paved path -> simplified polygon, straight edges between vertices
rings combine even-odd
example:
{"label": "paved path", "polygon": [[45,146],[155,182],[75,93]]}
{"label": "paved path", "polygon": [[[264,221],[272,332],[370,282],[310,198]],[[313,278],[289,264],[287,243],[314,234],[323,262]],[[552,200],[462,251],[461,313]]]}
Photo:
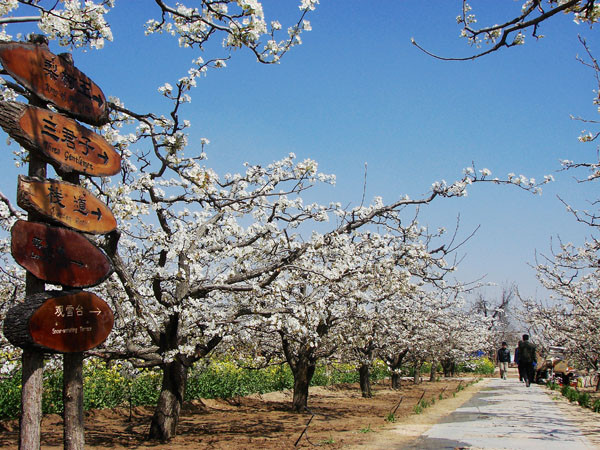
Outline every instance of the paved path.
{"label": "paved path", "polygon": [[549,395],[543,392],[540,386],[532,385],[528,388],[516,378],[505,380],[495,378],[463,405],[440,422],[432,427],[415,442],[405,449],[510,449],[573,450],[598,448],[590,443],[576,426],[575,422],[564,415]]}

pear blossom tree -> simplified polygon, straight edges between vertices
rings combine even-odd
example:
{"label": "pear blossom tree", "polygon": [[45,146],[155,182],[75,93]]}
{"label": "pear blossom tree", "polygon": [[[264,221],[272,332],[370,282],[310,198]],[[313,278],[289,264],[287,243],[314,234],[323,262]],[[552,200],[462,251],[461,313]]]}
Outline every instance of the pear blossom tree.
{"label": "pear blossom tree", "polygon": [[[457,23],[461,26],[460,36],[467,40],[468,44],[478,50],[474,54],[464,57],[448,57],[439,55],[424,48],[413,37],[412,43],[423,52],[437,59],[451,61],[460,61],[473,60],[506,48],[523,45],[528,34],[536,40],[545,37],[539,32],[545,22],[551,20],[561,14],[570,14],[576,23],[591,26],[597,23],[600,18],[600,6],[596,0],[527,0],[519,2],[514,2],[514,12],[499,20],[500,23],[484,26],[479,26],[476,12],[471,5],[476,2],[472,1],[462,0],[462,7],[460,13],[456,18]],[[487,2],[480,2],[481,6]],[[480,49],[485,46],[485,50]]]}
{"label": "pear blossom tree", "polygon": [[592,322],[596,313],[590,314],[589,309],[582,309],[574,306],[565,301],[555,304],[527,299],[524,303],[522,315],[532,333],[537,337],[536,341],[540,343],[540,352],[544,355],[551,345],[565,348],[564,352],[571,364],[575,364],[580,367],[593,370],[597,369],[597,357],[599,349],[597,342],[598,331],[596,324]]}
{"label": "pear blossom tree", "polygon": [[[250,305],[245,310],[230,298],[243,293],[252,298],[258,290],[270,284],[282,268],[305,250],[301,246],[292,246],[286,235],[289,223],[293,227],[310,218],[318,218],[326,208],[302,204],[301,198],[292,199],[319,175],[303,162],[297,163],[291,157],[265,167],[250,166],[244,175],[235,175],[220,182],[214,173],[203,171],[193,179],[186,176],[186,171],[178,172],[184,182],[188,179],[190,191],[174,196],[166,197],[159,186],[142,177],[138,188],[135,183],[126,183],[129,189],[139,189],[147,195],[130,205],[122,203],[114,209],[133,215],[122,228],[119,249],[111,239],[104,243],[108,254],[112,256],[118,278],[106,285],[111,298],[121,300],[115,304],[123,325],[120,342],[114,342],[108,352],[111,357],[137,357],[142,364],[159,365],[163,368],[163,388],[153,423],[152,436],[162,439],[170,432],[162,429],[163,417],[176,417],[183,399],[188,369],[192,363],[208,354],[221,341],[226,323],[245,313],[261,313]],[[147,201],[157,213],[157,224],[152,224],[146,214],[132,213],[132,208],[143,206]],[[172,206],[178,196],[186,207],[178,211]],[[119,186],[119,198],[133,201],[122,194],[123,186]],[[251,217],[246,227],[240,223]],[[193,204],[197,212],[186,209]],[[174,431],[176,424],[167,424]]]}
{"label": "pear blossom tree", "polygon": [[[416,382],[420,381],[420,369],[423,363],[429,361],[435,369],[440,362],[445,367],[454,367],[474,352],[488,346],[489,338],[486,318],[479,314],[466,313],[461,295],[464,286],[457,285],[449,289],[441,290],[421,289],[411,296],[399,298],[393,298],[386,302],[388,314],[385,331],[379,339],[381,347],[380,355],[386,362],[392,374],[392,388],[396,389],[400,387],[400,380],[402,367],[412,363]],[[445,375],[450,375],[451,370],[445,370]]]}
{"label": "pear blossom tree", "polygon": [[476,352],[488,349],[493,343],[493,335],[489,329],[489,320],[481,314],[475,314],[466,310],[464,306],[464,301],[454,296],[451,298],[447,298],[445,308],[439,308],[439,312],[430,319],[429,324],[432,336],[426,341],[429,345],[428,352],[428,360],[432,366],[430,381],[434,381],[435,375],[434,371],[440,363],[446,377],[453,374],[451,369],[456,368],[457,364],[470,359]]}
{"label": "pear blossom tree", "polygon": [[391,348],[387,347],[385,352],[383,352],[383,357],[386,364],[391,373],[391,389],[400,389],[402,383],[401,379],[402,373],[402,368],[410,349],[405,341],[399,341],[393,340]]}
{"label": "pear blossom tree", "polygon": [[500,342],[506,341],[515,343],[519,338],[519,333],[513,328],[513,310],[516,310],[515,301],[518,297],[518,292],[516,284],[508,284],[502,287],[499,297],[496,299],[492,299],[482,291],[478,293],[471,307],[471,311],[481,315],[486,318],[490,337],[490,342],[488,346],[479,350],[486,350],[489,357],[495,361],[495,355]]}
{"label": "pear blossom tree", "polygon": [[528,299],[523,299],[522,319],[535,334],[549,346],[559,346],[564,347],[569,358],[590,369],[597,369],[597,361],[600,354],[598,318],[600,318],[600,305],[598,301],[599,288],[598,245],[593,236],[581,245],[560,242],[559,251],[554,251],[551,257],[541,256],[536,265],[537,275],[540,282],[550,292],[547,301]]}
{"label": "pear blossom tree", "polygon": [[[459,284],[449,286],[445,281],[445,277],[456,269],[456,265],[451,265],[446,262],[448,255],[455,252],[464,242],[454,245],[458,229],[446,243],[438,245],[437,240],[444,237],[446,230],[442,228],[432,235],[414,219],[410,226],[401,231],[397,226],[393,231],[402,236],[401,245],[392,250],[396,257],[389,266],[385,274],[380,273],[372,288],[376,288],[369,297],[353,306],[355,312],[346,325],[347,330],[343,333],[346,351],[344,358],[357,364],[359,369],[361,391],[364,398],[372,397],[369,376],[371,367],[375,358],[385,358],[392,373],[392,382],[394,389],[399,387],[399,370],[408,351],[407,343],[410,339],[409,329],[420,316],[419,307],[434,309],[440,305],[435,301],[430,301],[424,293],[424,289],[432,290],[444,297],[443,290],[456,291],[462,289]],[[418,265],[406,264],[409,260],[404,256],[414,254],[414,248],[418,248],[428,256],[420,258]]]}
{"label": "pear blossom tree", "polygon": [[424,298],[415,283],[409,292],[392,292],[388,297],[364,306],[362,315],[357,315],[356,319],[348,324],[348,331],[344,334],[347,341],[347,359],[358,364],[361,390],[363,397],[368,398],[372,396],[369,376],[372,365],[376,358],[380,358],[385,361],[392,375],[391,377],[392,389],[400,388],[400,371],[410,349],[410,323],[419,320],[419,313],[413,308],[414,302],[420,303]]}
{"label": "pear blossom tree", "polygon": [[452,312],[447,297],[443,292],[429,291],[424,290],[409,300],[411,302],[404,306],[406,313],[401,318],[400,324],[404,329],[406,336],[403,344],[408,351],[403,360],[404,365],[412,366],[414,383],[418,384],[421,380],[421,369],[424,363],[432,360],[432,353],[438,342],[445,334],[440,328],[439,323],[452,320],[448,312]]}
{"label": "pear blossom tree", "polygon": [[[330,357],[343,348],[342,334],[347,331],[347,325],[356,315],[364,298],[373,295],[374,285],[384,279],[391,284],[383,275],[383,267],[391,259],[389,240],[372,233],[355,233],[332,236],[313,234],[311,247],[304,255],[289,266],[282,273],[261,296],[260,302],[272,310],[280,309],[282,312],[263,319],[260,328],[265,336],[279,336],[280,350],[294,375],[293,409],[300,412],[305,410],[308,404],[309,386],[318,361]],[[397,289],[404,289],[403,285],[397,285]],[[322,245],[326,239],[328,245]]]}
{"label": "pear blossom tree", "polygon": [[[378,334],[384,323],[400,320],[392,303],[402,303],[404,297],[410,297],[425,283],[442,283],[444,274],[454,269],[447,267],[442,257],[434,255],[425,243],[430,239],[425,230],[414,221],[404,228],[400,226],[402,222],[398,214],[389,214],[384,224],[390,232],[383,234],[367,231],[357,232],[347,235],[338,235],[325,246],[317,244],[291,265],[272,284],[262,300],[269,309],[283,311],[264,319],[264,325],[256,327],[268,336],[280,335],[282,352],[294,375],[293,410],[302,411],[307,407],[309,386],[318,360],[337,355],[345,359],[351,353],[360,363],[361,385],[365,397],[371,396],[368,375],[378,344]],[[405,310],[404,320],[413,321],[414,310],[403,303]],[[430,308],[428,299],[421,296],[414,302],[426,309]],[[442,245],[435,250],[444,255],[448,250]],[[322,236],[312,235],[316,243],[321,242]]]}
{"label": "pear blossom tree", "polygon": [[372,398],[370,375],[373,364],[379,356],[382,349],[382,339],[384,335],[389,315],[385,310],[380,301],[368,301],[361,304],[353,305],[354,309],[351,320],[345,323],[345,331],[340,335],[344,339],[343,350],[340,354],[340,359],[358,365],[359,381],[362,397],[367,398]]}

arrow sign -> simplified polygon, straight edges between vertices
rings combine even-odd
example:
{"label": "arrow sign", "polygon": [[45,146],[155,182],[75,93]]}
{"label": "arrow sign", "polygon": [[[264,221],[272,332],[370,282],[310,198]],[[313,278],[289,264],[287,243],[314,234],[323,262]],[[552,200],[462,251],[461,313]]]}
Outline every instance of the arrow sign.
{"label": "arrow sign", "polygon": [[93,210],[91,213],[92,215],[96,215],[97,216],[97,220],[100,221],[102,217],[102,214],[100,209],[98,207],[97,211],[94,212]]}
{"label": "arrow sign", "polygon": [[11,253],[16,262],[38,278],[50,283],[74,287],[85,287],[94,286],[102,282],[111,274],[113,269],[110,261],[104,253],[82,235],[74,231],[61,227],[54,227],[41,223],[18,220],[11,230]]}
{"label": "arrow sign", "polygon": [[107,206],[90,192],[80,186],[57,180],[36,178],[19,175],[18,179],[17,204],[27,211],[40,213],[78,231],[95,234],[104,234],[115,230],[117,225],[115,217]]}
{"label": "arrow sign", "polygon": [[27,297],[25,302],[21,303],[9,310],[4,323],[4,333],[11,343],[22,348],[32,347],[64,353],[85,351],[96,347],[106,340],[112,329],[114,322],[114,316],[106,302],[91,292],[79,291],[50,291]]}
{"label": "arrow sign", "polygon": [[89,124],[99,126],[108,123],[108,110],[104,95],[100,88],[85,75],[65,59],[50,52],[46,46],[28,43],[4,42],[0,44],[0,61],[6,72],[19,83],[45,101],[53,103],[57,108]]}
{"label": "arrow sign", "polygon": [[107,165],[109,158],[105,150],[101,155],[99,152],[97,156],[103,160],[103,164]]}
{"label": "arrow sign", "polygon": [[109,143],[100,135],[81,125],[76,121],[53,111],[32,106],[17,102],[0,102],[0,125],[7,133],[28,150],[37,152],[43,159],[64,172],[75,172],[93,176],[110,176],[119,172],[121,167],[121,157]]}

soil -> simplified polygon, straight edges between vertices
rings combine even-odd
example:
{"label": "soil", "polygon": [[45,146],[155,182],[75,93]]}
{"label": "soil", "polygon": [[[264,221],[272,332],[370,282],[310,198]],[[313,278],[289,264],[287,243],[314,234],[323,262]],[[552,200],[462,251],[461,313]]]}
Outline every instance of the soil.
{"label": "soil", "polygon": [[[146,440],[153,411],[151,407],[122,408],[86,411],[85,432],[86,449],[147,449],[279,449],[300,448],[315,447],[378,450],[394,447],[403,448],[468,400],[487,384],[486,380],[466,386],[473,378],[454,378],[414,385],[412,381],[404,380],[401,390],[391,390],[388,381],[373,385],[373,398],[362,399],[358,384],[349,384],[311,388],[309,400],[310,413],[298,414],[290,411],[291,392],[285,391],[225,400],[205,400],[186,403],[181,417],[177,436],[167,444]],[[580,429],[600,449],[600,428],[598,424],[598,414],[569,402],[557,392],[547,389],[547,393],[553,398],[565,415],[576,420]],[[47,415],[43,420],[42,449],[63,449],[63,425],[60,415]],[[0,448],[17,449],[18,437],[18,421],[0,421]],[[435,403],[416,415],[414,407],[421,398],[430,401],[434,397]],[[385,419],[393,411],[394,423]],[[468,387],[457,392],[458,384]]]}
{"label": "soil", "polygon": [[[480,382],[457,392],[458,384],[465,386],[472,378],[455,378],[417,384],[404,379],[402,389],[392,390],[387,382],[373,385],[373,399],[362,398],[358,384],[347,384],[328,387],[314,387],[310,389],[309,405],[310,413],[297,414],[290,411],[291,392],[285,391],[225,400],[216,399],[189,402],[184,405],[177,436],[167,444],[146,440],[153,411],[152,407],[136,407],[130,412],[128,408],[87,411],[85,421],[85,442],[88,449],[110,448],[161,449],[290,449],[298,442],[298,448],[321,446],[334,449],[357,446],[377,448],[376,441],[384,442],[390,432],[394,435],[394,443],[400,438],[409,440],[419,435],[427,423],[437,420],[438,415],[449,413],[469,398],[479,388]],[[42,427],[42,449],[63,448],[63,425],[60,415],[46,415]],[[18,441],[18,421],[0,421],[0,448],[16,449]],[[415,406],[421,398],[430,402],[434,398],[436,403],[416,416]],[[394,422],[385,419],[392,413]],[[400,437],[398,429],[407,430]]]}

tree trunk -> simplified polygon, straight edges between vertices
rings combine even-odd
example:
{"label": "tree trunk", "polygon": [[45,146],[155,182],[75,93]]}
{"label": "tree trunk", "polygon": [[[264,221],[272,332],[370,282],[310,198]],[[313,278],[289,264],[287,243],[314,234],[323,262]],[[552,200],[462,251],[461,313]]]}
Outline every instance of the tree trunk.
{"label": "tree trunk", "polygon": [[22,450],[36,450],[40,448],[42,412],[43,369],[44,352],[34,349],[24,349],[22,355],[22,390],[21,394],[22,408],[22,413],[20,419],[20,435],[19,448]]}
{"label": "tree trunk", "polygon": [[450,377],[455,375],[456,367],[455,362],[451,359],[445,359],[441,361],[441,362],[444,374],[444,377]]}
{"label": "tree trunk", "polygon": [[432,382],[436,381],[437,373],[437,360],[436,362],[435,360],[431,362],[430,377],[429,381]]}
{"label": "tree trunk", "polygon": [[414,368],[414,384],[420,384],[421,370],[422,364],[420,363],[415,363]]}
{"label": "tree trunk", "polygon": [[301,357],[295,365],[293,372],[294,380],[292,409],[296,412],[304,412],[307,407],[310,383],[314,374],[316,366],[316,363],[309,361],[309,359],[305,357]]}
{"label": "tree trunk", "polygon": [[163,369],[163,378],[160,396],[151,423],[149,435],[149,439],[158,440],[164,442],[168,441],[176,435],[178,421],[185,394],[188,372],[188,368],[176,360],[165,365]]}
{"label": "tree trunk", "polygon": [[83,404],[83,362],[84,358],[83,353],[67,353],[63,355],[63,394],[64,416],[64,450],[84,450],[84,427]]}
{"label": "tree trunk", "polygon": [[391,388],[397,390],[401,388],[401,380],[400,373],[394,372],[393,371],[391,378]]}
{"label": "tree trunk", "polygon": [[401,385],[400,371],[403,361],[405,357],[408,352],[408,349],[404,349],[404,350],[394,354],[386,356],[386,360],[388,367],[392,372],[391,379],[391,385],[392,389],[400,389]]}
{"label": "tree trunk", "polygon": [[359,369],[360,386],[363,399],[364,398],[371,398],[372,394],[370,380],[370,366],[367,364],[362,364]]}

